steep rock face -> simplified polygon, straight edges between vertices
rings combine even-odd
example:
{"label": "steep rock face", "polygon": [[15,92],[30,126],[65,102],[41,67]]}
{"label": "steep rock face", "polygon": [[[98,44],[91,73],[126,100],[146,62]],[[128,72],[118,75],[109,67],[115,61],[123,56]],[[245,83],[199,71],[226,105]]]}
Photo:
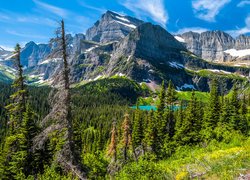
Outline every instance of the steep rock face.
{"label": "steep rock face", "polygon": [[145,82],[149,83],[153,81],[160,82],[164,79],[170,79],[175,82],[176,85],[181,85],[185,81],[191,82],[191,78],[185,73],[181,51],[187,51],[183,45],[179,42],[170,34],[164,29],[159,26],[149,23],[145,23],[141,25],[120,42],[114,45],[114,50],[111,57],[107,72],[108,75],[123,74],[136,80],[139,82]]}
{"label": "steep rock face", "polygon": [[1,47],[0,48],[0,61],[4,61],[4,60],[12,55],[12,52],[10,51],[8,51],[4,49]]}
{"label": "steep rock face", "polygon": [[114,41],[118,41],[125,37],[127,35],[134,29],[138,26],[144,22],[142,21],[128,16],[124,16],[110,11],[108,11],[103,15],[102,15],[101,19],[97,21],[94,25],[94,26],[87,30],[86,35],[86,40],[90,40],[103,43]]}
{"label": "steep rock face", "polygon": [[181,35],[181,36],[185,41],[186,46],[188,50],[189,50],[198,56],[204,59],[211,61],[225,61],[231,58],[227,56],[224,51],[231,49],[234,47],[235,41],[230,35],[224,32],[220,31],[208,31],[200,34],[191,32],[188,32]]}
{"label": "steep rock face", "polygon": [[50,46],[47,44],[38,44],[38,45],[32,41],[28,43],[27,43],[23,49],[21,51],[21,62],[23,66],[30,67],[36,66],[40,60],[46,58],[44,57],[48,56],[51,51]]}
{"label": "steep rock face", "polygon": [[237,37],[236,40],[235,45],[235,49],[241,50],[242,49],[250,49],[250,36],[242,35],[241,35]]}

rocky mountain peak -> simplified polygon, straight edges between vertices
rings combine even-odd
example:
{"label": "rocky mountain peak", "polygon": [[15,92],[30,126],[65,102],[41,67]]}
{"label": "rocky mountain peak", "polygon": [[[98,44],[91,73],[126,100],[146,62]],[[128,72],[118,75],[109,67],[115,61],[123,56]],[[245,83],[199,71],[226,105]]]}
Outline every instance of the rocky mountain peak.
{"label": "rocky mountain peak", "polygon": [[46,57],[50,52],[51,50],[48,44],[36,44],[35,42],[31,41],[29,41],[21,51],[21,62],[23,65],[24,66],[28,67],[32,67],[37,65],[39,61]]}
{"label": "rocky mountain peak", "polygon": [[119,41],[120,40],[129,34],[135,28],[143,23],[143,21],[127,16],[121,15],[117,13],[111,11],[107,11],[106,13],[102,15],[101,19],[96,22],[93,27],[89,28],[86,32],[86,40],[89,40],[104,43],[115,41]]}
{"label": "rocky mountain peak", "polygon": [[235,57],[231,54],[226,52],[230,52],[227,50],[235,49],[240,50],[245,49],[249,49],[250,47],[250,38],[247,36],[243,36],[245,35],[240,36],[235,39],[232,36],[225,32],[216,30],[217,31],[207,31],[200,34],[199,33],[189,32],[180,35],[184,40],[186,48],[193,53],[202,58],[209,61],[216,61],[221,62],[235,60]]}
{"label": "rocky mountain peak", "polygon": [[1,47],[0,47],[0,51],[6,51]]}

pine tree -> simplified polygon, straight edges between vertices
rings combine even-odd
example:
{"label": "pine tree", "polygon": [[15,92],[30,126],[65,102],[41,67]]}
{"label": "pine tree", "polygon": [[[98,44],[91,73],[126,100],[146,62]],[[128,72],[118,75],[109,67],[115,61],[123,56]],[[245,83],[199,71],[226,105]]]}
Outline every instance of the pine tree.
{"label": "pine tree", "polygon": [[217,123],[219,122],[220,118],[220,100],[219,96],[218,83],[216,79],[213,79],[210,85],[210,96],[208,106],[205,110],[206,110],[204,116],[205,116],[204,119],[203,124],[202,135],[205,141],[206,140],[211,140],[213,137],[214,139],[214,134],[213,130],[217,127]]}
{"label": "pine tree", "polygon": [[116,122],[113,122],[113,125],[111,133],[111,138],[110,143],[108,149],[108,156],[110,156],[111,157],[113,162],[115,162],[117,159],[117,133]]}
{"label": "pine tree", "polygon": [[147,128],[145,129],[144,134],[144,141],[143,139],[145,146],[146,144],[146,149],[154,152],[154,154],[155,152],[156,154],[159,149],[157,147],[157,132],[156,119],[155,119],[153,111],[150,111],[147,118],[148,118]]}
{"label": "pine tree", "polygon": [[168,133],[170,138],[172,138],[174,135],[174,130],[175,132],[174,126],[175,128],[174,111],[174,104],[177,100],[178,99],[177,97],[177,93],[171,80],[170,79],[168,86],[166,97],[167,98],[168,112],[166,116],[167,120],[168,118],[167,126],[167,130],[164,132],[162,133]]}
{"label": "pine tree", "polygon": [[183,122],[181,123],[178,122],[178,126],[180,126],[177,130],[175,135],[174,138],[176,142],[178,142],[179,145],[188,145],[197,144],[200,140],[201,120],[202,119],[199,119],[199,108],[198,104],[197,99],[195,96],[195,92],[193,91],[192,93],[191,100],[188,105],[185,113],[185,117],[183,118]]}
{"label": "pine tree", "polygon": [[175,127],[175,131],[177,131],[181,128],[185,115],[185,113],[183,105],[183,100],[181,100],[180,106],[178,110],[177,111],[177,115]]}
{"label": "pine tree", "polygon": [[239,109],[240,116],[240,120],[238,125],[238,129],[245,135],[247,135],[249,131],[249,126],[247,120],[247,111],[248,113],[246,98],[245,94],[243,94],[243,98],[240,105],[240,111]]}
{"label": "pine tree", "polygon": [[158,105],[157,106],[157,115],[159,120],[161,120],[163,116],[164,111],[166,103],[166,92],[165,83],[163,80],[162,84],[161,89],[159,96],[159,101],[160,101]]}
{"label": "pine tree", "polygon": [[215,129],[216,139],[219,141],[228,141],[229,136],[233,129],[231,125],[230,126],[231,110],[231,106],[228,99],[226,98],[223,99],[223,104],[221,108],[221,112],[220,119],[218,123],[216,128]]}
{"label": "pine tree", "polygon": [[129,115],[127,114],[125,114],[123,123],[122,124],[122,133],[123,131],[122,140],[122,146],[125,163],[128,159],[128,155],[129,147],[131,143],[131,123],[129,117]]}
{"label": "pine tree", "polygon": [[8,124],[9,124],[10,133],[13,134],[15,134],[21,125],[26,106],[25,104],[26,102],[27,91],[25,88],[23,73],[22,66],[20,60],[20,52],[21,48],[19,44],[17,44],[15,48],[15,53],[14,51],[15,57],[15,59],[14,64],[17,70],[16,78],[13,83],[12,86],[15,90],[15,93],[10,96],[10,98],[14,102],[5,107],[9,111],[9,115],[10,119]]}
{"label": "pine tree", "polygon": [[239,114],[240,104],[238,95],[238,91],[235,83],[232,89],[232,95],[230,101],[230,108],[231,106],[230,111],[231,111],[230,122],[231,128],[232,126],[235,130],[239,130],[239,124],[240,118]]}
{"label": "pine tree", "polygon": [[163,142],[165,138],[165,130],[167,127],[167,118],[164,118],[165,107],[166,103],[166,90],[164,80],[162,83],[161,91],[159,95],[159,101],[160,101],[157,107],[156,115],[155,117],[157,125],[157,139],[155,143],[159,144],[157,145],[158,147],[162,146]]}
{"label": "pine tree", "polygon": [[36,124],[36,120],[37,118],[34,112],[33,112],[29,103],[27,103],[26,113],[25,111],[24,116],[24,117],[22,125],[22,133],[24,134],[25,140],[25,147],[23,147],[23,150],[26,151],[27,155],[26,160],[24,166],[24,173],[26,176],[26,177],[31,174],[35,175],[36,174],[38,173],[38,168],[36,162],[34,161],[35,157],[31,150],[32,149],[33,139],[37,134],[38,132],[38,128]]}
{"label": "pine tree", "polygon": [[18,43],[15,48],[15,64],[17,71],[16,78],[11,86],[16,90],[10,97],[13,102],[6,107],[9,113],[9,129],[5,140],[4,147],[1,159],[1,163],[5,167],[1,168],[4,172],[1,172],[4,178],[9,179],[25,178],[24,171],[24,167],[27,154],[26,140],[23,132],[22,131],[22,125],[24,117],[24,114],[26,110],[26,98],[27,92],[25,88],[23,73],[22,66],[20,60],[20,52],[21,48]]}
{"label": "pine tree", "polygon": [[133,124],[132,139],[133,148],[135,148],[141,145],[142,144],[143,134],[143,125],[142,118],[140,116],[140,111],[137,106],[137,110],[136,108]]}

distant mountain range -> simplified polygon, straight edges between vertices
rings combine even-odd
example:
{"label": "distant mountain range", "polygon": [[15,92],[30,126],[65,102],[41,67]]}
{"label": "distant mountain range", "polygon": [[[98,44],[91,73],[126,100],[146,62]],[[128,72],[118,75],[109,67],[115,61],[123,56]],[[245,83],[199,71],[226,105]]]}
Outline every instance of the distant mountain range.
{"label": "distant mountain range", "polygon": [[[161,27],[150,23],[146,23],[133,17],[125,16],[109,11],[107,11],[93,26],[86,31],[86,34],[67,35],[67,44],[68,56],[71,67],[71,79],[72,83],[85,82],[96,80],[100,78],[115,76],[125,76],[135,80],[140,83],[144,83],[153,89],[163,80],[167,81],[171,79],[179,90],[189,89],[208,90],[207,82],[212,75],[216,75],[226,81],[228,85],[235,78],[242,80],[247,80],[249,74],[250,48],[250,37],[242,35],[235,39],[225,32],[219,31],[208,31],[201,34],[190,32],[174,36]],[[25,45],[21,52],[21,61],[25,68],[25,72],[28,77],[30,83],[39,85],[46,84],[52,84],[57,79],[62,65],[61,55],[57,51],[57,44],[37,44],[31,41]],[[0,47],[0,70],[3,76],[5,67],[12,68],[12,52],[6,51]],[[234,62],[229,66],[224,64]]]}

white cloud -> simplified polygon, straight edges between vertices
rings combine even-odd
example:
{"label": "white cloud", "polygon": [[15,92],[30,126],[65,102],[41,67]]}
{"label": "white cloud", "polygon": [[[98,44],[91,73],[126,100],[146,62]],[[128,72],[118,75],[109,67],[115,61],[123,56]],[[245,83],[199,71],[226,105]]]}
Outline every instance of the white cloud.
{"label": "white cloud", "polygon": [[163,0],[125,0],[125,2],[120,3],[128,9],[135,13],[136,16],[139,17],[145,16],[149,17],[156,22],[165,27],[168,21],[168,14],[166,10],[165,9]]}
{"label": "white cloud", "polygon": [[215,22],[215,18],[219,13],[222,8],[232,0],[193,0],[192,3],[193,10],[197,18],[210,22]]}
{"label": "white cloud", "polygon": [[54,14],[63,18],[65,18],[68,16],[69,12],[66,10],[65,9],[54,6],[40,1],[38,0],[33,0],[33,1],[38,7],[43,9],[44,10]]}
{"label": "white cloud", "polygon": [[10,19],[10,17],[9,16],[5,14],[0,12],[0,21],[4,21],[3,22],[11,20]]}
{"label": "white cloud", "polygon": [[234,37],[236,37],[242,34],[250,33],[250,15],[248,15],[245,20],[245,27],[240,28],[236,27],[238,28],[234,30],[231,30],[225,31],[230,34]]}
{"label": "white cloud", "polygon": [[241,2],[237,4],[237,7],[243,7],[247,5],[250,5],[250,0],[245,0],[241,1]]}
{"label": "white cloud", "polygon": [[82,7],[97,11],[101,13],[103,13],[107,11],[105,8],[100,8],[89,5],[84,2],[79,0],[78,2]]}
{"label": "white cloud", "polygon": [[48,39],[48,37],[47,36],[37,35],[29,33],[22,33],[12,30],[6,30],[7,33],[13,35],[21,37],[31,38],[44,39]]}
{"label": "white cloud", "polygon": [[13,51],[14,49],[15,48],[7,45],[0,45],[0,47],[7,51]]}
{"label": "white cloud", "polygon": [[192,31],[193,32],[200,33],[210,30],[205,28],[199,27],[186,27],[188,28],[183,28],[172,34],[183,34],[183,33]]}

